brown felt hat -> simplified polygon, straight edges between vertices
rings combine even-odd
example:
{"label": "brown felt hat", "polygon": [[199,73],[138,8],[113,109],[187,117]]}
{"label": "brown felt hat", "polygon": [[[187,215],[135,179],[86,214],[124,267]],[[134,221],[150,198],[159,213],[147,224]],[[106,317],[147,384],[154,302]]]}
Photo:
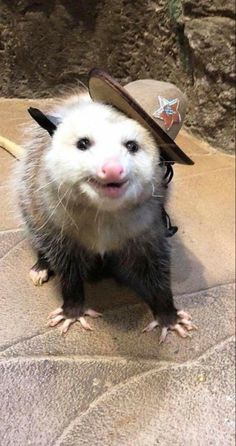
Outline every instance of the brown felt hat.
{"label": "brown felt hat", "polygon": [[193,161],[186,155],[174,141],[183,123],[186,110],[186,99],[183,93],[177,87],[170,83],[148,79],[135,81],[130,83],[123,87],[109,75],[105,71],[95,68],[89,73],[89,92],[92,99],[101,102],[114,106],[131,118],[137,121],[151,132],[160,147],[162,157],[164,161],[174,162],[182,164],[193,165]]}

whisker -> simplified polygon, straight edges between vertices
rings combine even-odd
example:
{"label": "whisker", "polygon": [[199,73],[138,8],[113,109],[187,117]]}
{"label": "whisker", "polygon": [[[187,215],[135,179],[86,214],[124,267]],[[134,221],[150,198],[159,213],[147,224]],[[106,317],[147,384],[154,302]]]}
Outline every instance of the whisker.
{"label": "whisker", "polygon": [[[44,228],[54,214],[56,210],[61,203],[61,200],[63,197],[60,199],[59,197],[59,200],[51,213],[47,219],[45,223],[38,228],[37,227],[37,231],[39,231]],[[61,182],[58,188],[58,194],[61,186],[62,186],[62,182]],[[66,195],[67,191],[66,192],[64,195]]]}
{"label": "whisker", "polygon": [[54,180],[50,181],[42,186],[41,186],[37,189],[34,191],[36,193],[43,189],[47,187],[51,184],[57,181],[57,179],[52,179]]}
{"label": "whisker", "polygon": [[[66,216],[64,216],[60,233],[60,247],[62,247],[63,235],[64,227],[66,220]],[[72,192],[72,187],[70,191],[69,189],[69,187],[67,191],[68,193],[67,201],[65,207],[69,206],[68,205],[69,200]]]}
{"label": "whisker", "polygon": [[[79,226],[76,224],[73,218],[69,212],[67,208],[63,203],[61,200],[61,204],[65,211],[68,216],[75,227],[78,231],[79,233],[80,229]],[[71,195],[73,189],[71,188],[69,197],[67,201],[67,207],[68,205],[69,199]],[[67,191],[68,193],[68,190]],[[64,196],[63,197],[64,199]]]}

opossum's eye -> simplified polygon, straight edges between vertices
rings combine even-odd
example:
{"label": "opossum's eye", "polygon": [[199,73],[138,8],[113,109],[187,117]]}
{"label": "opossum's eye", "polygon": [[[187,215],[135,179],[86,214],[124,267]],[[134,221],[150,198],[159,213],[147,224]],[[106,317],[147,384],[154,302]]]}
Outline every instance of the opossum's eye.
{"label": "opossum's eye", "polygon": [[76,144],[77,148],[80,150],[84,151],[91,147],[91,141],[87,138],[83,138],[79,140]]}
{"label": "opossum's eye", "polygon": [[128,150],[130,153],[135,153],[139,150],[139,146],[137,142],[135,141],[130,140],[132,141],[127,141],[125,144],[125,146]]}

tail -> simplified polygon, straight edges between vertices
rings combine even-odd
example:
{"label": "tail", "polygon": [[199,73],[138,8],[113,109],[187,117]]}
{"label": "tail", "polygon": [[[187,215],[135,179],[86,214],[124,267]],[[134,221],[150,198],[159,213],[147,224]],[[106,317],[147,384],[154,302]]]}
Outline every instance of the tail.
{"label": "tail", "polygon": [[23,148],[12,141],[0,135],[0,147],[4,149],[9,152],[12,156],[19,160],[23,157],[24,151],[24,149]]}

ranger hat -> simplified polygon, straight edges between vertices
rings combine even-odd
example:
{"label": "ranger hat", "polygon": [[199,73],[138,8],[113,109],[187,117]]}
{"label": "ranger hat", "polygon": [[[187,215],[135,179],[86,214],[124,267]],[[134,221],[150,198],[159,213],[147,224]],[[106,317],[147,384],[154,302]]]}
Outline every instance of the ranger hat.
{"label": "ranger hat", "polygon": [[193,162],[174,141],[183,123],[186,111],[186,97],[177,87],[170,83],[147,79],[134,81],[123,87],[106,72],[95,67],[89,74],[89,92],[92,99],[104,103],[114,106],[129,117],[137,121],[151,132],[158,144],[163,162],[169,162],[192,165]]}

